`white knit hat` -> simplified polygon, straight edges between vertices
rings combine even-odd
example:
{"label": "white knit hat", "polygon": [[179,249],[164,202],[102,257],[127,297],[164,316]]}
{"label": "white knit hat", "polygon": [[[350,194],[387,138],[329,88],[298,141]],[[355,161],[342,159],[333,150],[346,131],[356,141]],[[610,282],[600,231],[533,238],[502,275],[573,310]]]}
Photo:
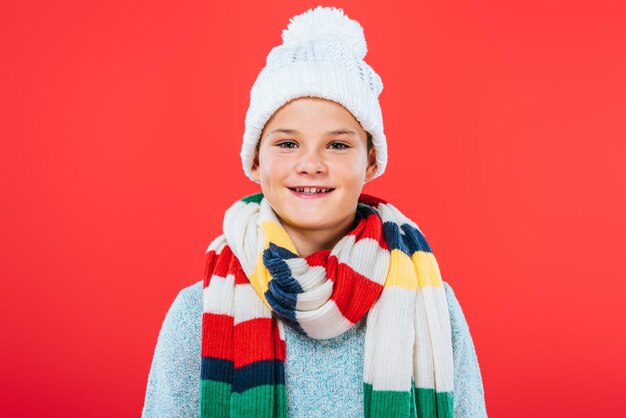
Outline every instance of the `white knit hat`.
{"label": "white knit hat", "polygon": [[318,6],[292,18],[287,28],[282,33],[283,44],[274,47],[267,56],[266,65],[259,74],[250,92],[250,106],[247,110],[241,155],[244,171],[251,180],[256,182],[251,171],[256,148],[262,130],[275,111],[291,100],[305,96],[319,97],[337,102],[349,110],[365,130],[371,134],[378,166],[374,178],[379,176],[384,172],[387,162],[387,146],[383,126],[382,114],[378,98],[384,86],[379,75],[363,60],[367,52],[367,46],[362,27],[358,22],[345,15],[342,9]]}

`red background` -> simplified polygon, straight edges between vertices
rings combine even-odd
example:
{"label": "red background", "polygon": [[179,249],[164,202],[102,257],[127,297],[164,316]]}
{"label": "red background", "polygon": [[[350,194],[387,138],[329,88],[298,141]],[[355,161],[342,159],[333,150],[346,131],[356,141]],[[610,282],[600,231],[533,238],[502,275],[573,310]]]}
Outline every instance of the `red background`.
{"label": "red background", "polygon": [[[164,315],[179,290],[201,279],[205,248],[220,231],[223,211],[239,197],[259,189],[242,174],[239,152],[250,88],[289,18],[319,3],[290,1],[236,3],[153,1],[81,2],[5,2],[0,13],[2,37],[0,181],[2,185],[1,310],[2,325],[0,402],[3,416],[130,417],[140,415],[153,350]],[[622,1],[490,1],[384,2],[332,2],[363,25],[369,49],[366,59],[384,80],[381,101],[389,147],[389,170],[364,189],[393,203],[420,224],[436,254],[445,280],[453,286],[470,325],[483,375],[488,412],[492,417],[617,416],[624,412],[624,280],[625,191],[626,15]]]}

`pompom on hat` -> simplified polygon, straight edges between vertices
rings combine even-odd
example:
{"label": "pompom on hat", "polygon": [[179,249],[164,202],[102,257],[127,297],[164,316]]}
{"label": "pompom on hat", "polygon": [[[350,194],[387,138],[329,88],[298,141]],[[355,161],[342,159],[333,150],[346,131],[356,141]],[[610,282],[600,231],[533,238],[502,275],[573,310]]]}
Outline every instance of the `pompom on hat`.
{"label": "pompom on hat", "polygon": [[387,162],[387,146],[383,126],[382,113],[378,98],[383,88],[382,78],[363,60],[368,50],[363,30],[359,23],[345,15],[342,9],[318,6],[291,18],[287,28],[282,33],[283,43],[273,48],[266,58],[266,64],[259,74],[250,92],[250,104],[246,114],[242,149],[240,153],[244,171],[251,180],[256,182],[251,170],[257,144],[265,124],[278,109],[295,98],[309,96],[331,100],[340,104],[350,111],[372,138],[372,143],[376,152],[377,170],[373,178],[380,176],[384,172]]}

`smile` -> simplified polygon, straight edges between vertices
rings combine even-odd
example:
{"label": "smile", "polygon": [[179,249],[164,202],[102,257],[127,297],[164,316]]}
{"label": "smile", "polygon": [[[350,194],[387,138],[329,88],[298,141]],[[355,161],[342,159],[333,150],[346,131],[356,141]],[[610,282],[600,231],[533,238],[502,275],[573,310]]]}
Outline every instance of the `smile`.
{"label": "smile", "polygon": [[292,188],[288,188],[297,196],[303,198],[309,198],[307,199],[315,198],[319,198],[324,197],[331,193],[331,192],[336,189],[332,188],[328,188],[306,187],[296,187]]}

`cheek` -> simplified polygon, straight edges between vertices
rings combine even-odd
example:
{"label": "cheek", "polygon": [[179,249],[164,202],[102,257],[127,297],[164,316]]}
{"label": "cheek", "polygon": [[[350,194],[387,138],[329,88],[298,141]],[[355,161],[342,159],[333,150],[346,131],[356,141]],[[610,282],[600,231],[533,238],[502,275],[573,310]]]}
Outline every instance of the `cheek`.
{"label": "cheek", "polygon": [[364,182],[366,168],[364,162],[360,160],[354,160],[347,164],[345,161],[337,165],[334,171],[335,178],[340,178],[343,182],[348,183],[352,185],[357,185]]}
{"label": "cheek", "polygon": [[267,158],[261,165],[261,172],[268,178],[278,178],[284,175],[288,170],[286,165],[284,162],[278,161],[275,159]]}
{"label": "cheek", "polygon": [[285,161],[270,155],[261,160],[259,170],[260,168],[261,183],[268,185],[279,183],[283,183],[289,174],[289,164]]}

